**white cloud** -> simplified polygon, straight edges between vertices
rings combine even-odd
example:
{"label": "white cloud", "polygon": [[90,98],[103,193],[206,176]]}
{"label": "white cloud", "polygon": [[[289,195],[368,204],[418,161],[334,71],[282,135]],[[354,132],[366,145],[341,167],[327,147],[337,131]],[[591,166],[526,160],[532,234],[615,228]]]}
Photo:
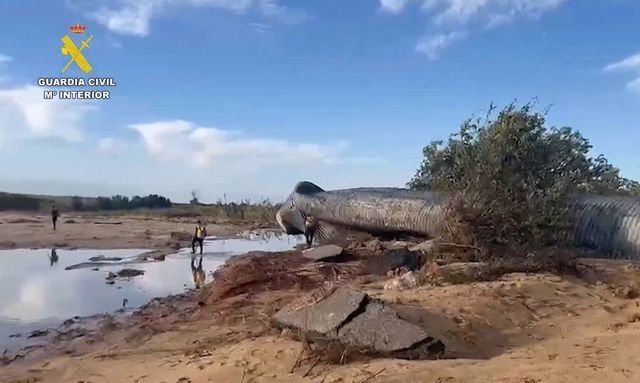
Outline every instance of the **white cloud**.
{"label": "white cloud", "polygon": [[[13,86],[2,86],[0,81],[0,144],[15,139],[52,138],[57,138],[72,142],[82,141],[83,137],[83,124],[85,116],[96,107],[86,102],[75,100],[44,99],[43,94],[46,88],[31,85]],[[10,62],[8,56],[0,56],[0,64]],[[0,65],[0,78],[4,77],[5,68]]]}
{"label": "white cloud", "polygon": [[0,64],[6,63],[12,61],[12,57],[6,55],[0,54]]}
{"label": "white cloud", "polygon": [[251,29],[257,33],[262,34],[266,34],[271,28],[271,26],[267,24],[261,23],[257,23],[253,22],[255,23],[250,23],[250,25]]}
{"label": "white cloud", "polygon": [[395,14],[402,12],[405,8],[409,2],[411,0],[380,0],[380,3],[381,9],[385,11],[390,13]]}
{"label": "white cloud", "polygon": [[240,133],[208,127],[201,127],[191,122],[179,120],[130,125],[130,127],[139,133],[145,147],[151,156],[164,161],[185,161],[197,167],[203,167],[228,161],[241,161],[248,164],[261,165],[268,163],[299,163],[318,162],[331,163],[336,161],[347,146],[347,142],[339,142],[333,145],[322,145],[302,143],[294,143],[278,139],[249,137]]}
{"label": "white cloud", "polygon": [[622,60],[618,62],[613,63],[606,66],[603,70],[607,72],[631,72],[635,74],[635,78],[626,85],[627,89],[634,91],[640,92],[640,53],[638,53]]}
{"label": "white cloud", "polygon": [[409,8],[410,4],[419,5],[421,10],[426,14],[435,29],[434,37],[419,41],[416,50],[425,54],[430,58],[438,56],[438,52],[460,38],[459,32],[451,32],[451,28],[457,30],[463,27],[467,30],[473,25],[491,28],[508,23],[519,17],[537,18],[559,7],[569,0],[379,0],[381,8],[389,13],[398,14]]}
{"label": "white cloud", "polygon": [[99,152],[107,156],[114,156],[119,154],[123,152],[126,146],[124,142],[118,139],[114,138],[103,138],[98,141],[98,148]]}
{"label": "white cloud", "polygon": [[422,39],[416,44],[416,51],[425,54],[429,59],[434,60],[438,59],[441,51],[453,43],[466,37],[466,33],[459,31],[456,31],[448,33],[440,34]]}
{"label": "white cloud", "polygon": [[237,14],[255,13],[265,18],[274,19],[289,24],[301,23],[306,17],[305,12],[289,9],[281,5],[275,0],[122,0],[118,1],[110,0],[91,15],[93,18],[114,32],[128,35],[145,36],[150,33],[150,21],[157,15],[167,10],[183,7],[208,7],[222,9]]}
{"label": "white cloud", "polygon": [[20,87],[0,89],[0,142],[9,139],[58,138],[71,142],[81,141],[83,137],[83,122],[86,115],[96,107],[86,103],[59,99],[44,100],[43,95],[44,88],[28,85]]}
{"label": "white cloud", "polygon": [[630,70],[640,71],[640,53],[638,53],[622,60],[618,62],[608,65],[603,69],[606,71]]}

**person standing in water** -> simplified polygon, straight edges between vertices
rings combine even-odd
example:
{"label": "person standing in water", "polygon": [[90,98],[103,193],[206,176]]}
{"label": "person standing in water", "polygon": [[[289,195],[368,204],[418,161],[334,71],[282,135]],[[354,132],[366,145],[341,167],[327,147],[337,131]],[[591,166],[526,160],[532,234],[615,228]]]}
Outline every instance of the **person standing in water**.
{"label": "person standing in water", "polygon": [[56,225],[59,215],[59,213],[55,205],[52,206],[51,215],[54,232],[56,229]]}
{"label": "person standing in water", "polygon": [[194,237],[192,241],[192,254],[195,254],[196,250],[195,249],[196,243],[198,243],[200,247],[200,253],[202,256],[203,250],[203,243],[204,239],[206,236],[206,228],[199,219],[197,223],[195,230]]}

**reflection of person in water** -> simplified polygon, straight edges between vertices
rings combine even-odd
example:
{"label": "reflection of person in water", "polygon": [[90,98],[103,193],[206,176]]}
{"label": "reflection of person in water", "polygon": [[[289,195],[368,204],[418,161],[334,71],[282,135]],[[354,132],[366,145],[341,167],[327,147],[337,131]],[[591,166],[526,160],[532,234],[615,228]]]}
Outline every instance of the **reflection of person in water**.
{"label": "reflection of person in water", "polygon": [[191,261],[191,269],[195,286],[196,289],[200,289],[204,284],[206,276],[202,265],[203,259],[202,254],[199,259],[197,268],[195,264],[196,256],[192,256]]}
{"label": "reflection of person in water", "polygon": [[56,263],[57,263],[59,259],[55,248],[52,248],[49,256],[50,262],[50,266],[52,266]]}

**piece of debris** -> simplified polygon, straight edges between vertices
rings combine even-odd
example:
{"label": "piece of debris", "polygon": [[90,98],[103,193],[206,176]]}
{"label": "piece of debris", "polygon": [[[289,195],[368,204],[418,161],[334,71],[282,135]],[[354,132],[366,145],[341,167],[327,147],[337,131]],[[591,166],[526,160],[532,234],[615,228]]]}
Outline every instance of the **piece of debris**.
{"label": "piece of debris", "polygon": [[390,250],[396,250],[407,249],[413,245],[413,244],[406,241],[388,241],[382,243],[382,247],[385,249]]}
{"label": "piece of debris", "polygon": [[331,244],[329,245],[325,245],[308,249],[302,252],[303,257],[311,260],[318,261],[328,261],[336,259],[343,253],[343,248],[336,245]]}
{"label": "piece of debris", "polygon": [[374,253],[379,252],[383,250],[382,242],[378,239],[373,239],[368,241],[363,244],[365,249],[369,252]]}
{"label": "piece of debris", "polygon": [[48,334],[48,330],[36,330],[32,332],[31,332],[28,338],[32,338],[45,336]]}
{"label": "piece of debris", "polygon": [[444,344],[440,341],[428,336],[423,328],[398,317],[397,312],[380,301],[371,301],[367,304],[364,312],[356,316],[339,330],[338,335],[340,342],[360,348],[372,349],[379,353],[406,359],[421,359],[433,357],[444,353]]}
{"label": "piece of debris", "polygon": [[334,291],[331,295],[320,301],[313,299],[313,292],[306,301],[303,298],[302,302],[295,302],[279,311],[274,317],[275,322],[285,327],[297,328],[309,333],[322,334],[330,334],[334,337],[337,336],[337,331],[340,325],[347,320],[348,317],[359,309],[363,304],[368,296],[364,293],[344,288]]}
{"label": "piece of debris", "polygon": [[430,359],[440,356],[444,351],[445,346],[442,342],[428,335],[423,328],[399,317],[396,311],[382,301],[371,299],[367,294],[346,288],[338,288],[323,300],[309,299],[311,303],[295,302],[279,311],[273,318],[275,324],[281,328],[292,328],[299,331],[307,340],[319,344],[328,341],[336,341],[347,347],[357,348],[364,353],[410,359]]}
{"label": "piece of debris", "polygon": [[415,245],[408,248],[409,251],[416,252],[420,252],[426,255],[432,255],[438,251],[439,250],[439,246],[438,242],[432,239],[433,240],[428,240]]}
{"label": "piece of debris", "polygon": [[100,255],[93,257],[89,258],[89,261],[94,262],[105,261],[114,262],[118,261],[122,261],[123,258],[119,257],[108,257],[104,255]]}
{"label": "piece of debris", "polygon": [[118,270],[117,276],[121,278],[126,278],[133,277],[141,275],[142,275],[146,272],[144,270],[132,269],[130,269],[126,268],[119,271]]}
{"label": "piece of debris", "polygon": [[396,250],[388,251],[382,254],[373,256],[367,258],[366,270],[369,274],[378,275],[385,275],[389,272],[400,268],[404,268],[408,271],[416,270],[421,266],[422,258],[422,254],[415,252],[411,252],[405,249],[406,250]]}
{"label": "piece of debris", "polygon": [[124,222],[118,221],[111,222],[105,221],[94,221],[93,223],[97,225],[120,225]]}
{"label": "piece of debris", "polygon": [[400,276],[386,282],[384,286],[384,290],[390,290],[399,291],[417,288],[418,287],[424,284],[426,280],[426,276],[422,273],[418,271],[410,271]]}
{"label": "piece of debris", "polygon": [[635,299],[639,297],[640,297],[640,293],[638,288],[632,284],[630,284],[626,286],[622,286],[615,289],[614,294],[616,297],[624,299]]}

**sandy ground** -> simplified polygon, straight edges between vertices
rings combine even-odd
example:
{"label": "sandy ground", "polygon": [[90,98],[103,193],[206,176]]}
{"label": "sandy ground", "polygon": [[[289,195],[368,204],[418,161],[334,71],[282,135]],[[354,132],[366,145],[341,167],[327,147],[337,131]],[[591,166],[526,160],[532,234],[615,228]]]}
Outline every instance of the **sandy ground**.
{"label": "sandy ground", "polygon": [[[448,347],[443,359],[432,361],[411,361],[381,358],[347,360],[346,364],[332,364],[303,353],[301,343],[273,328],[268,320],[271,314],[320,283],[326,278],[300,259],[298,251],[278,254],[290,270],[252,285],[243,285],[238,289],[229,289],[216,282],[199,291],[154,301],[128,318],[104,317],[94,329],[84,333],[64,332],[46,348],[33,351],[0,368],[0,382],[42,382],[163,382],[167,383],[226,382],[334,382],[426,382],[449,383],[478,382],[531,383],[554,382],[640,382],[640,299],[628,293],[628,286],[640,284],[640,266],[623,262],[583,261],[578,275],[528,274],[507,274],[497,281],[452,285],[428,285],[402,292],[382,290],[379,281],[347,273],[358,268],[358,260],[338,267],[345,277],[337,282],[359,288],[396,306],[403,317],[421,324],[433,336],[441,339]],[[67,239],[74,247],[84,243],[79,238],[84,229],[79,228]],[[154,223],[150,226],[159,232],[169,223]],[[138,226],[133,222],[126,224],[132,229]],[[292,368],[301,357],[300,367]]]}
{"label": "sandy ground", "polygon": [[[195,226],[196,219],[171,219],[159,217],[114,216],[103,216],[91,214],[83,215],[64,215],[59,219],[56,232],[53,230],[50,216],[29,215],[20,213],[0,213],[0,249],[21,248],[81,248],[104,249],[127,248],[144,248],[161,251],[170,249],[180,245],[184,247],[188,246]],[[209,225],[207,227],[209,235],[228,235],[237,233],[240,229],[231,225]]]}

